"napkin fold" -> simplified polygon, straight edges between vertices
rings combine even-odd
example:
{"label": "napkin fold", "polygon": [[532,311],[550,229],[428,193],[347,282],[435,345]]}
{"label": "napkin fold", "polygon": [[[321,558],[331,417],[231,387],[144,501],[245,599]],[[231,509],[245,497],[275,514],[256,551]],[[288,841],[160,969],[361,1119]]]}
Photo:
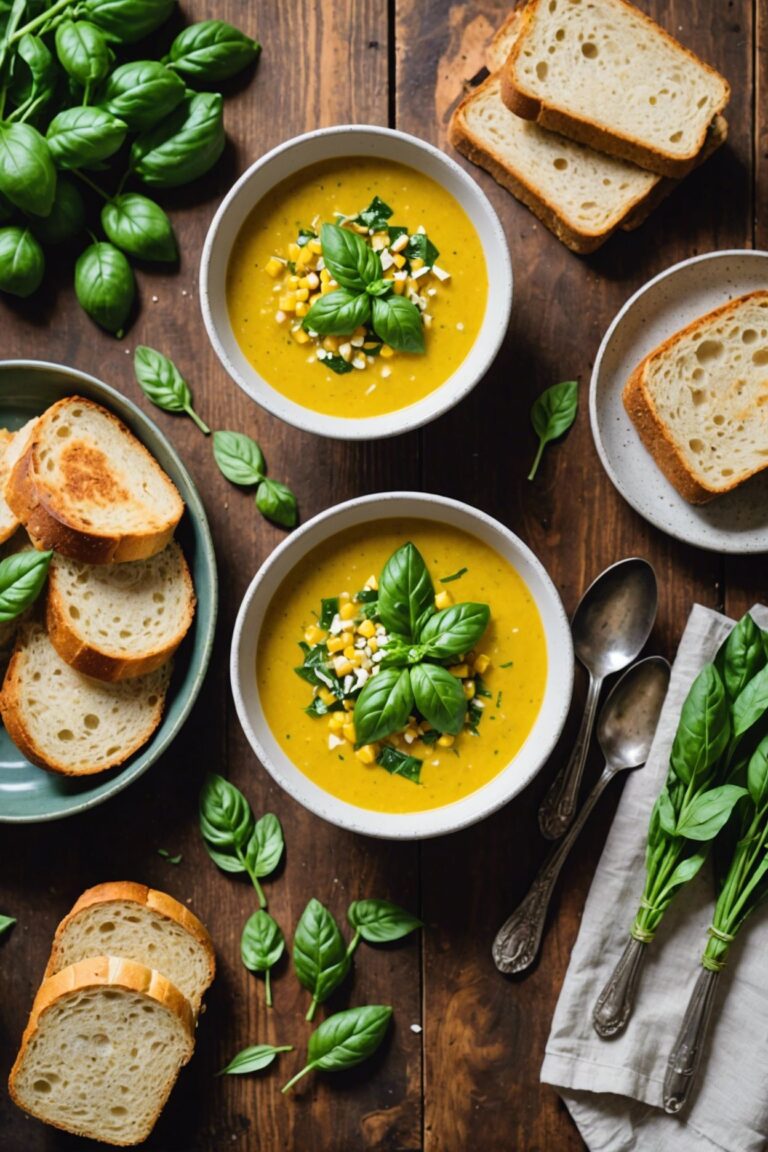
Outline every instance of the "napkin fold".
{"label": "napkin fold", "polygon": [[[768,1138],[768,915],[761,909],[747,922],[733,946],[720,980],[708,1042],[703,1054],[695,1096],[682,1116],[667,1116],[660,1107],[667,1061],[697,976],[714,905],[711,865],[707,864],[671,905],[646,955],[633,1015],[624,1034],[608,1042],[599,1038],[590,1023],[593,1007],[623,950],[644,885],[646,837],[650,813],[667,771],[669,756],[684,699],[697,673],[713,656],[735,622],[711,610],[695,604],[680,643],[658,729],[645,768],[627,774],[624,791],[593,881],[551,1028],[540,1079],[557,1087],[591,1152],[764,1152]],[[750,611],[759,627],[768,629],[768,609],[759,605]]]}

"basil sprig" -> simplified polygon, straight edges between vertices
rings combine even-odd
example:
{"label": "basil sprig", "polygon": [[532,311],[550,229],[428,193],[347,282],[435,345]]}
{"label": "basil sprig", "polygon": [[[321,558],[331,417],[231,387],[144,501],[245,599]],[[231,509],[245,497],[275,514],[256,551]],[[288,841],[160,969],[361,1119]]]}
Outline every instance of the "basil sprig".
{"label": "basil sprig", "polygon": [[283,832],[278,818],[269,812],[257,821],[245,796],[232,784],[217,774],[208,774],[200,795],[200,828],[207,852],[216,865],[224,871],[232,873],[247,873],[257,893],[261,908],[266,908],[267,902],[260,880],[272,874],[278,866],[284,850]]}
{"label": "basil sprig", "polygon": [[256,486],[255,502],[258,509],[265,517],[282,527],[294,528],[298,520],[298,507],[296,497],[288,486],[265,475],[266,463],[259,445],[245,434],[231,431],[216,431],[213,437],[213,447],[215,460],[224,476],[231,482],[244,487]]}
{"label": "basil sprig", "polygon": [[248,1047],[237,1053],[230,1063],[220,1070],[216,1075],[233,1074],[244,1074],[260,1071],[271,1065],[277,1056],[281,1053],[293,1051],[293,1046],[276,1046],[266,1044]]}
{"label": "basil sprig", "polygon": [[277,963],[284,951],[285,945],[283,933],[276,921],[262,908],[253,913],[245,924],[241,940],[241,956],[243,964],[250,971],[265,974],[265,999],[267,1007],[272,1007],[271,978],[270,970]]}
{"label": "basil sprig", "polygon": [[323,335],[349,335],[359,327],[370,323],[376,336],[395,350],[420,354],[425,352],[423,324],[419,310],[411,301],[391,293],[391,285],[383,279],[383,269],[379,255],[355,231],[332,224],[323,224],[320,238],[325,266],[341,288],[325,295],[313,304],[303,321],[304,329]]}
{"label": "basil sprig", "polygon": [[210,434],[210,429],[197,414],[192,407],[193,397],[189,386],[174,363],[170,359],[151,347],[138,345],[134,357],[134,370],[137,381],[143,392],[153,404],[168,412],[184,412],[192,419],[200,430],[206,435]]}
{"label": "basil sprig", "polygon": [[29,549],[12,555],[0,561],[0,624],[16,618],[34,603],[43,588],[47,576],[53,551],[39,551]]}
{"label": "basil sprig", "polygon": [[332,1071],[349,1069],[368,1059],[378,1048],[383,1040],[389,1025],[393,1009],[388,1006],[361,1006],[340,1012],[328,1018],[312,1033],[309,1040],[306,1066],[286,1083],[281,1092],[286,1093],[305,1075],[314,1069]]}
{"label": "basil sprig", "polygon": [[531,422],[539,440],[537,451],[530,471],[527,478],[529,481],[534,479],[546,445],[566,433],[575,421],[578,410],[578,381],[567,381],[549,387],[537,397],[531,409]]}

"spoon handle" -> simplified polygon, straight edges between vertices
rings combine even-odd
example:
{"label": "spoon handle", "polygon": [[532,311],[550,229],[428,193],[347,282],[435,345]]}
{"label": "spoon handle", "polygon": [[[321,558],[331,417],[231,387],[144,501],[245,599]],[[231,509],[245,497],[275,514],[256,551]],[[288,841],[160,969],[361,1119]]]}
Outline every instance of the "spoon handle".
{"label": "spoon handle", "polygon": [[695,1079],[712,1014],[719,972],[702,968],[688,1004],[682,1024],[669,1059],[663,1087],[662,1103],[666,1113],[673,1114],[680,1112],[687,1102]]}
{"label": "spoon handle", "polygon": [[559,839],[570,825],[576,808],[580,786],[595,719],[603,677],[597,677],[590,673],[588,693],[583,718],[570,758],[552,783],[539,809],[538,815],[540,830],[545,838],[553,840]]}
{"label": "spoon handle", "polygon": [[602,793],[615,775],[615,770],[606,765],[605,769],[587,798],[576,819],[559,844],[550,851],[528,893],[521,903],[498,931],[492,947],[492,954],[496,968],[505,973],[519,973],[526,970],[535,960],[540,944],[549,903],[556,880],[572,846]]}
{"label": "spoon handle", "polygon": [[630,937],[619,961],[597,1000],[593,1012],[593,1025],[598,1035],[604,1039],[609,1039],[622,1033],[626,1027],[633,1010],[636,989],[646,952],[646,944],[634,937]]}

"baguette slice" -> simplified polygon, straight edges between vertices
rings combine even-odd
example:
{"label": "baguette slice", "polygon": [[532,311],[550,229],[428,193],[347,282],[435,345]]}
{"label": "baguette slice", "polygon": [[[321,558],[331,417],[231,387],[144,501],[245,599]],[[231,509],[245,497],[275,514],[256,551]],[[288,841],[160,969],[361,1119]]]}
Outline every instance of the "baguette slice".
{"label": "baguette slice", "polygon": [[20,629],[0,694],[0,715],[10,737],[28,759],[39,766],[67,775],[90,775],[121,764],[148,740],[160,722],[171,670],[170,663],[145,676],[115,684],[109,684],[83,676],[61,660],[42,625],[31,620]]}
{"label": "baguette slice", "polygon": [[693,167],[704,144],[710,123],[729,101],[730,89],[727,81],[626,0],[530,0],[521,15],[523,23],[519,37],[502,71],[502,98],[512,112],[580,142],[668,177],[682,177]]}
{"label": "baguette slice", "polygon": [[146,449],[122,422],[99,405],[79,397],[68,397],[56,403],[39,418],[25,448],[11,472],[5,487],[6,501],[39,546],[54,549],[67,557],[92,564],[144,559],[162,551],[171,538],[185,507],[174,485]]}
{"label": "baguette slice", "polygon": [[732,490],[768,466],[768,291],[762,290],[742,296],[701,317],[665,341],[636,367],[623,391],[624,405],[644,444],[669,481],[690,503],[701,504]]}
{"label": "baguette slice", "polygon": [[174,984],[188,1000],[195,1015],[199,1013],[202,997],[215,976],[215,955],[212,940],[202,923],[183,905],[165,893],[131,882],[103,883],[84,892],[57,928],[44,979],[49,978],[64,968],[83,960],[103,953],[140,963],[159,972]]}
{"label": "baguette slice", "polygon": [[102,956],[76,963],[44,981],[37,994],[9,1080],[9,1092],[16,1105],[46,1123],[75,1134],[121,1146],[137,1144],[148,1137],[168,1097],[181,1067],[190,1060],[195,1042],[192,1011],[183,994],[158,972],[130,961]]}
{"label": "baguette slice", "polygon": [[85,675],[111,682],[148,674],[170,659],[192,624],[196,599],[189,570],[180,547],[173,539],[161,553],[146,560],[109,565],[89,565],[56,555],[50,567],[46,608],[46,625],[51,642],[63,660]]}
{"label": "baguette slice", "polygon": [[0,543],[10,539],[20,526],[20,521],[8,504],[5,498],[5,487],[11,471],[30,439],[33,430],[38,418],[33,418],[17,431],[12,433],[4,429],[0,430]]}

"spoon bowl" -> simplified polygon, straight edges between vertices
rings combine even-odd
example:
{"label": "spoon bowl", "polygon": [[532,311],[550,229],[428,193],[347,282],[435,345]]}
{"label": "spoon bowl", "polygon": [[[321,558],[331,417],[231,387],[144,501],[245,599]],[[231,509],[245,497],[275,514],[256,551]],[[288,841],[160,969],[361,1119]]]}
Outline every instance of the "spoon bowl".
{"label": "spoon bowl", "polygon": [[642,558],[632,557],[616,563],[604,571],[585,591],[573,615],[572,630],[575,652],[582,664],[595,675],[602,678],[625,667],[640,653],[649,636],[657,613],[658,595],[656,577],[650,564]]}
{"label": "spoon bowl", "polygon": [[608,696],[599,717],[597,737],[608,767],[616,771],[638,767],[646,763],[669,682],[670,671],[669,664],[662,658],[654,656],[641,661],[628,670]]}

